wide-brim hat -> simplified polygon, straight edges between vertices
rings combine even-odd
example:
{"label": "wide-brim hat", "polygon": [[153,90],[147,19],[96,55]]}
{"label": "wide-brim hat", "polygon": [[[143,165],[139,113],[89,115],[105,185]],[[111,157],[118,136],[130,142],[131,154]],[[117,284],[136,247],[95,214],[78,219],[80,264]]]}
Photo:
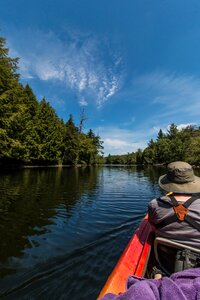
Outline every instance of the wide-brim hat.
{"label": "wide-brim hat", "polygon": [[166,191],[170,192],[181,193],[191,194],[200,193],[200,178],[194,175],[194,173],[193,169],[191,165],[185,162],[179,161],[175,162],[171,162],[167,167],[167,174],[163,175],[159,178],[159,186]]}

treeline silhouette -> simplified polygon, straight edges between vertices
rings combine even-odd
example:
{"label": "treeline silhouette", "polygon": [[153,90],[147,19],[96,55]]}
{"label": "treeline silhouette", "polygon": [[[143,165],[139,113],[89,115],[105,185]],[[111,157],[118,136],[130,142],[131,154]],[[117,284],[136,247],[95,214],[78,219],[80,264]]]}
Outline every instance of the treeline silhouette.
{"label": "treeline silhouette", "polygon": [[176,126],[173,122],[168,129],[167,133],[163,133],[162,129],[159,130],[156,140],[151,139],[149,142],[147,147],[143,150],[139,149],[135,152],[129,153],[125,155],[108,155],[105,159],[105,164],[125,164],[129,165],[134,164],[165,164],[170,162],[179,160],[186,161],[193,165],[200,166],[200,127],[190,125],[186,127],[179,130],[177,124]]}

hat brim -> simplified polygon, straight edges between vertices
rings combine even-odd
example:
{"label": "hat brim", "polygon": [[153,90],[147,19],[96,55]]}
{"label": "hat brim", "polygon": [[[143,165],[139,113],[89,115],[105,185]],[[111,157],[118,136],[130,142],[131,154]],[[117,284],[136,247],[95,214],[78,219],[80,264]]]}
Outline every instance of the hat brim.
{"label": "hat brim", "polygon": [[159,186],[164,190],[169,192],[182,193],[186,193],[193,194],[200,193],[200,178],[196,176],[194,176],[195,180],[191,182],[179,184],[172,182],[168,179],[166,174],[159,177]]}

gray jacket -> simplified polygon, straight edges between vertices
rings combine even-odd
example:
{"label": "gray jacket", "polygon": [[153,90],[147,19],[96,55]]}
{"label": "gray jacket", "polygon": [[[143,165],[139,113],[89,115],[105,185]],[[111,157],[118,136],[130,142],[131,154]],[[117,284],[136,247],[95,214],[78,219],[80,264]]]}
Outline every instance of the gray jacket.
{"label": "gray jacket", "polygon": [[[186,245],[195,247],[200,249],[200,232],[187,223],[188,222],[182,221],[184,222],[174,222],[170,224],[165,226],[166,227],[156,229],[156,236],[164,237],[176,242],[179,242]],[[148,213],[150,222],[155,225],[167,217],[173,215],[174,213],[173,207],[166,203],[172,202],[170,198],[166,196],[163,197],[161,196],[162,202],[156,199],[154,199],[149,203],[148,208]],[[188,215],[192,217],[194,220],[200,224],[200,199],[196,199],[189,207]],[[182,201],[178,203],[183,203]]]}

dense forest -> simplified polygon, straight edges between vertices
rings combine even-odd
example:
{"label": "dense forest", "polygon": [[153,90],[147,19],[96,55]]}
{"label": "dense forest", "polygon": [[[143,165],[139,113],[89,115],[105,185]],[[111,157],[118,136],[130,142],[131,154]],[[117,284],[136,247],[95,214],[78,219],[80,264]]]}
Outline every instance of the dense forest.
{"label": "dense forest", "polygon": [[149,141],[148,145],[144,150],[138,149],[137,152],[129,153],[125,155],[109,155],[105,159],[105,163],[110,164],[125,164],[129,165],[134,164],[165,164],[173,161],[180,160],[186,161],[193,165],[200,166],[200,128],[195,126],[188,126],[180,130],[178,128],[176,124],[171,124],[169,128],[167,133],[165,133],[160,129],[158,133],[157,138],[154,142],[153,138]]}
{"label": "dense forest", "polygon": [[20,77],[18,72],[18,58],[11,58],[9,55],[9,50],[5,45],[5,39],[0,36],[0,165],[15,164],[67,164],[67,165],[104,163],[109,164],[162,164],[177,160],[183,160],[195,165],[200,165],[200,128],[195,126],[189,126],[179,130],[176,124],[171,124],[166,134],[160,129],[156,140],[150,140],[147,147],[143,150],[139,149],[135,152],[130,153],[123,155],[109,155],[103,160],[102,156],[103,144],[100,137],[94,133],[91,129],[85,134],[82,129],[85,118],[83,110],[78,125],[74,123],[73,116],[69,114],[69,118],[66,123],[56,115],[56,113],[48,101],[44,98],[39,102],[29,85],[23,86],[20,81]]}
{"label": "dense forest", "polygon": [[54,110],[45,98],[39,102],[29,85],[23,86],[20,82],[20,77],[18,72],[18,58],[11,58],[9,55],[9,50],[6,46],[4,38],[0,37],[0,164],[36,164],[67,164],[71,165],[78,164],[95,164],[102,160],[102,155],[103,143],[98,135],[95,135],[91,129],[86,133],[83,132],[83,123],[85,119],[83,110],[82,112],[78,126],[76,126],[71,115],[66,123],[57,116]]}

